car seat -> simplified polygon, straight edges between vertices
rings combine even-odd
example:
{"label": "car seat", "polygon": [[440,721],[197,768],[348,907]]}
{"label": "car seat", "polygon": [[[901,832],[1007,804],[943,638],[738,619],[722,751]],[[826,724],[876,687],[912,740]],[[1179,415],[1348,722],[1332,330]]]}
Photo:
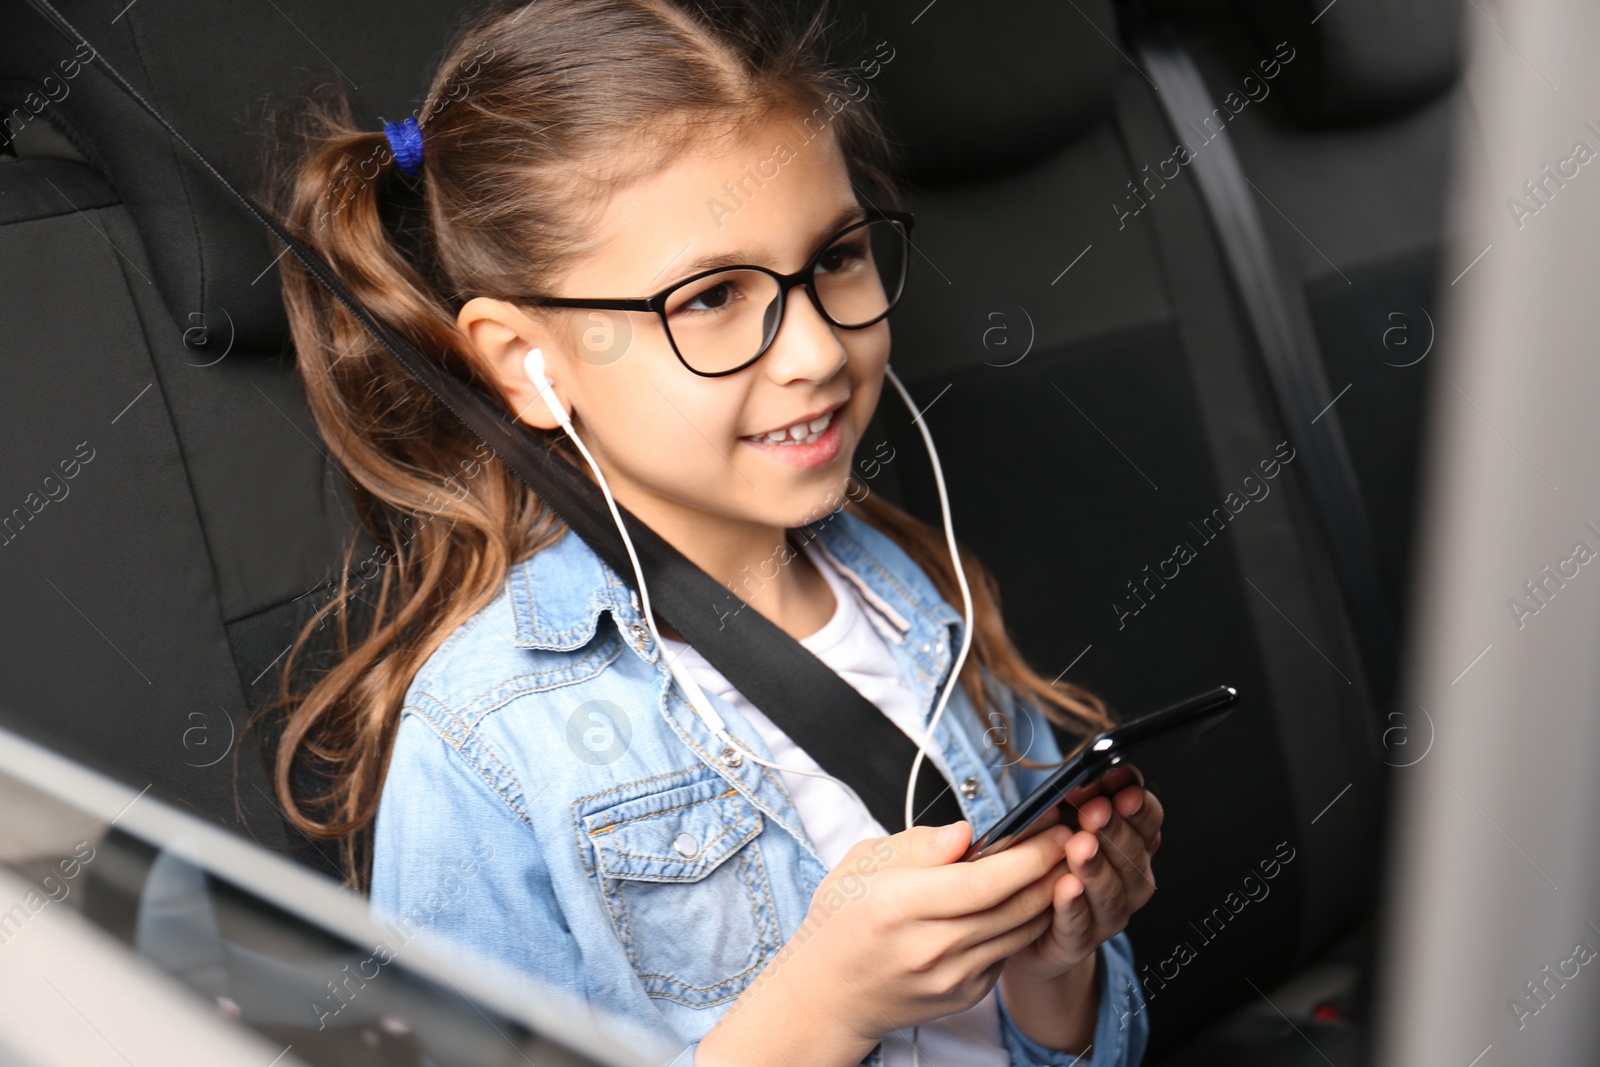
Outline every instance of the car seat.
{"label": "car seat", "polygon": [[[1283,39],[1297,50],[1271,95],[1228,122],[1226,136],[1259,194],[1275,257],[1315,330],[1293,355],[1342,394],[1317,425],[1343,436],[1392,604],[1403,602],[1424,359],[1412,362],[1439,268],[1439,197],[1454,97],[1453,6],[1413,0],[1339,6],[1313,21],[1310,5],[1190,4],[1116,10],[1105,0],[992,8],[876,0],[841,6],[857,31],[839,58],[884,99],[913,176],[917,255],[895,329],[894,367],[928,412],[944,461],[958,533],[997,574],[1012,636],[1035,667],[1091,687],[1129,715],[1224,681],[1244,693],[1239,710],[1210,736],[1204,762],[1178,757],[1145,768],[1168,808],[1157,894],[1131,924],[1154,1026],[1148,1061],[1281,1048],[1259,1024],[1263,998],[1303,1023],[1359,970],[1358,946],[1373,903],[1393,693],[1377,691],[1303,463],[1291,440],[1207,203],[1192,182],[1145,183],[1166,114],[1138,58],[1140,42],[1183,50],[1219,97]],[[192,161],[24,6],[0,12],[0,102],[7,116],[0,176],[0,269],[11,336],[0,522],[11,656],[0,670],[0,705],[10,726],[331,874],[331,850],[301,841],[280,815],[252,751],[232,760],[239,729],[275,686],[274,668],[358,528],[296,383],[266,235]],[[264,104],[321,76],[346,79],[375,120],[411,110],[448,28],[474,7],[419,3],[219,8],[189,0],[131,7],[110,19],[80,0],[58,4],[167,115],[246,189],[259,173]],[[866,443],[889,439],[899,452],[872,486],[928,519],[938,503],[909,423],[881,410]],[[1388,18],[1429,61],[1402,78]]]}
{"label": "car seat", "polygon": [[[995,570],[1015,640],[1033,664],[1105,693],[1124,714],[1144,711],[1221,681],[1246,695],[1200,760],[1178,754],[1144,768],[1167,807],[1158,892],[1130,923],[1153,1021],[1149,1062],[1322,1062],[1359,1062],[1366,954],[1381,845],[1386,773],[1426,745],[1398,700],[1392,646],[1404,629],[1414,489],[1443,232],[1442,193],[1457,102],[1458,4],[1428,0],[1387,0],[1356,5],[1212,3],[935,6],[909,0],[866,5],[861,42],[888,41],[895,56],[874,80],[913,167],[918,253],[895,329],[894,363],[937,429],[959,535]],[[1225,238],[1233,225],[1196,178],[1205,152],[1232,156],[1265,242],[1259,265],[1293,324],[1284,358],[1324,394],[1312,408],[1277,387]],[[1390,613],[1376,642],[1356,615],[1334,552],[1351,521],[1369,530],[1371,577]],[[1319,472],[1304,461],[1308,433],[1338,436],[1356,504],[1346,516],[1318,509]],[[1156,56],[1194,71],[1215,102],[1187,124],[1152,78]],[[879,482],[925,519],[937,515],[931,475],[909,459]],[[1296,851],[1269,888],[1258,865],[1281,841]],[[914,445],[914,429],[889,411],[882,430],[897,447]],[[1180,140],[1194,147],[1192,161],[1160,167]]]}

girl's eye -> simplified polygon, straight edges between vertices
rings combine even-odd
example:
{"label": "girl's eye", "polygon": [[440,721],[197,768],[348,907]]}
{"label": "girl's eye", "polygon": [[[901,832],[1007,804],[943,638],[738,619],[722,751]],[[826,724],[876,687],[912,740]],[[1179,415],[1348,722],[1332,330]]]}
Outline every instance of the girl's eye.
{"label": "girl's eye", "polygon": [[749,287],[738,277],[723,276],[708,279],[691,292],[680,291],[673,300],[668,313],[675,316],[684,315],[698,316],[724,313],[746,297],[745,289]]}
{"label": "girl's eye", "polygon": [[728,282],[721,282],[695,295],[685,306],[698,310],[705,309],[709,310],[720,309],[732,301],[734,297],[732,284]]}
{"label": "girl's eye", "polygon": [[835,273],[850,269],[866,261],[868,257],[865,236],[848,238],[828,248],[818,262],[818,272]]}

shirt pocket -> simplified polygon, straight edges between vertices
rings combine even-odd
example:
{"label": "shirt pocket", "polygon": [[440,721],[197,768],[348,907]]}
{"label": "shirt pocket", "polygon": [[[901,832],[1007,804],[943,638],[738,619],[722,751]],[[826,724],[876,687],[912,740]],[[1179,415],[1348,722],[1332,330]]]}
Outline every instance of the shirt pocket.
{"label": "shirt pocket", "polygon": [[[624,949],[647,994],[700,1008],[736,998],[763,968],[779,947],[775,909],[758,840],[763,824],[761,813],[732,786],[707,768],[684,776],[670,776],[661,788],[580,816],[590,865]],[[633,791],[627,785],[612,793]]]}

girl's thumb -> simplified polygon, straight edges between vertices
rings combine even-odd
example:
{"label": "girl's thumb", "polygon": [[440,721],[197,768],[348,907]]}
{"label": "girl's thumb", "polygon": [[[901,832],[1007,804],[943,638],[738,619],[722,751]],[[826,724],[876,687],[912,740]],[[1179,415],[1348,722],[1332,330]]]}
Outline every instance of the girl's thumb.
{"label": "girl's thumb", "polygon": [[937,843],[944,848],[952,848],[958,844],[965,842],[970,829],[968,823],[964,820],[958,820],[957,822],[941,827],[938,831]]}

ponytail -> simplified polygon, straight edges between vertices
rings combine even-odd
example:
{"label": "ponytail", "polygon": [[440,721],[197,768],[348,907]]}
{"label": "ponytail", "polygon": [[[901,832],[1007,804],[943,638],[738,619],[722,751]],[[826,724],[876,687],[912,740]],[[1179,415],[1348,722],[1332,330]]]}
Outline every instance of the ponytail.
{"label": "ponytail", "polygon": [[[554,539],[563,530],[547,507],[489,453],[487,446],[443,407],[290,255],[279,260],[300,377],[328,454],[348,485],[360,522],[375,548],[358,562],[352,540],[326,599],[303,626],[280,665],[278,697],[253,717],[253,728],[283,717],[269,776],[290,824],[311,839],[336,839],[347,885],[362,886],[371,867],[364,836],[375,809],[405,692],[418,668],[451,631],[494,598],[513,562]],[[281,114],[274,142],[285,156],[298,151],[304,162],[267,194],[291,232],[325,259],[360,303],[462,378],[494,388],[480,378],[435,280],[424,240],[426,204],[420,187],[400,172],[385,134],[355,127],[343,95],[294,101],[291,130]],[[310,641],[332,623],[334,663],[305,694],[293,692],[293,679],[306,672]]]}

